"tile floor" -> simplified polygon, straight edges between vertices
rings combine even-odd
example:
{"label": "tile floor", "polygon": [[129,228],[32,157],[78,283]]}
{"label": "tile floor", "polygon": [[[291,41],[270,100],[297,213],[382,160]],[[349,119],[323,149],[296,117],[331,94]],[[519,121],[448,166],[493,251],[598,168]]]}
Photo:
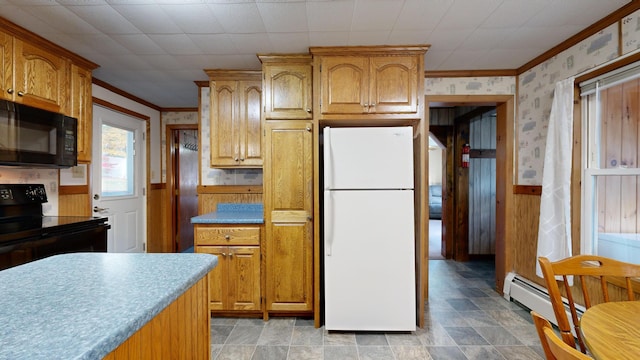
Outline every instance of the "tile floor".
{"label": "tile floor", "polygon": [[212,318],[211,329],[211,359],[224,359],[241,360],[245,359],[292,360],[323,359],[332,360],[379,360],[394,359],[401,360],[424,359],[479,359],[483,360],[544,359],[542,349],[528,311],[502,298],[493,290],[494,276],[493,263],[479,261],[463,263],[458,263],[448,260],[430,260],[430,291],[425,313],[425,327],[409,333],[329,332],[322,328],[314,328],[312,319],[294,318],[271,318],[267,323],[259,319]]}

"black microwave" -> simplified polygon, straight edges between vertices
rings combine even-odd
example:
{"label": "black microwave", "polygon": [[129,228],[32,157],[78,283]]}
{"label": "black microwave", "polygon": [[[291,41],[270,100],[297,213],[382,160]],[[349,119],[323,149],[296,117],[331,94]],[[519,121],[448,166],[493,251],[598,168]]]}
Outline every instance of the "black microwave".
{"label": "black microwave", "polygon": [[69,167],[77,165],[77,119],[57,113],[5,100],[0,100],[0,165],[11,165],[35,167]]}

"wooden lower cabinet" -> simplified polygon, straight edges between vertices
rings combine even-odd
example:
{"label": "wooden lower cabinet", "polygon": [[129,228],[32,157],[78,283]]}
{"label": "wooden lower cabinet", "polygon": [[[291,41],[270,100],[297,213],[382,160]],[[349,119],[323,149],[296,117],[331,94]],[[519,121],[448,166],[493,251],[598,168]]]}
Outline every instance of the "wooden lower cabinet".
{"label": "wooden lower cabinet", "polygon": [[211,311],[249,312],[261,311],[262,307],[261,294],[261,266],[260,227],[244,226],[240,227],[196,224],[194,228],[195,249],[196,253],[206,253],[218,256],[218,265],[209,273],[209,307]]}
{"label": "wooden lower cabinet", "polygon": [[107,360],[130,359],[134,360],[141,359],[210,359],[210,314],[207,310],[207,277],[204,277],[199,281],[110,353],[103,358]]}

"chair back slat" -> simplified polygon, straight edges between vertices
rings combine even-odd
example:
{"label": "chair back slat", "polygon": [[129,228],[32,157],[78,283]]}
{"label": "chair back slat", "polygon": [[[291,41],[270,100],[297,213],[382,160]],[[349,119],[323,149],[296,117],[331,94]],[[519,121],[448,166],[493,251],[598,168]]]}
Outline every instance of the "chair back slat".
{"label": "chair back slat", "polygon": [[[640,265],[627,263],[604,257],[589,255],[577,255],[553,263],[543,256],[538,258],[547,287],[562,339],[567,344],[576,349],[576,342],[582,352],[586,354],[586,347],[582,338],[579,326],[579,318],[573,294],[569,285],[569,277],[573,276],[580,284],[583,306],[587,309],[598,302],[611,302],[609,278],[624,278],[625,287],[628,300],[635,300],[631,278],[640,278]],[[573,333],[558,284],[557,277],[561,278],[569,307],[575,334]],[[599,286],[588,280],[591,276],[599,279]]]}
{"label": "chair back slat", "polygon": [[568,345],[559,338],[553,330],[549,321],[534,311],[530,311],[531,315],[537,331],[545,356],[547,360],[587,360],[592,358],[576,350],[575,348]]}

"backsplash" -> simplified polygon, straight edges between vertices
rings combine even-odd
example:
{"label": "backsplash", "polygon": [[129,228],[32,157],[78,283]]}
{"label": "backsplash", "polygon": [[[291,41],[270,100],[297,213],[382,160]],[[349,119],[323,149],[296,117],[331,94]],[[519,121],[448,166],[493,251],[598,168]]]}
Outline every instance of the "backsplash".
{"label": "backsplash", "polygon": [[58,216],[58,169],[52,169],[21,168],[5,167],[0,167],[0,183],[15,184],[44,184],[46,190],[48,203],[43,204],[43,214],[49,216]]}
{"label": "backsplash", "polygon": [[210,139],[209,117],[210,107],[210,89],[207,87],[201,87],[201,94],[200,103],[201,113],[200,126],[201,172],[200,185],[262,185],[263,181],[263,176],[262,169],[215,169],[210,167],[210,144],[208,140]]}

